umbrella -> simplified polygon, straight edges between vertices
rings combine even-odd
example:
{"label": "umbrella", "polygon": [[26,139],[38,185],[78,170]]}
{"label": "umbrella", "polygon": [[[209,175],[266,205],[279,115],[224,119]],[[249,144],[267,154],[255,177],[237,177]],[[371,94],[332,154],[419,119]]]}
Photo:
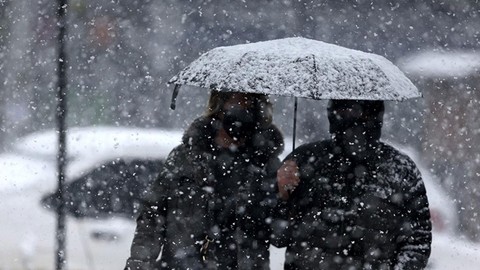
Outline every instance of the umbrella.
{"label": "umbrella", "polygon": [[223,91],[246,92],[318,99],[388,100],[402,100],[421,96],[420,92],[404,74],[392,63],[382,56],[351,49],[319,41],[297,37],[215,48],[202,55],[172,78],[169,83],[179,85],[191,85]]}
{"label": "umbrella", "polygon": [[[351,49],[315,40],[298,37],[214,48],[202,55],[178,73],[168,82],[176,85],[172,99],[172,109],[175,109],[175,100],[181,85],[188,85],[224,91],[255,93],[295,97],[295,115],[296,111],[297,97],[317,99],[383,100],[403,100],[422,96],[420,92],[398,67],[382,56]],[[295,133],[296,116],[294,116],[294,137]]]}

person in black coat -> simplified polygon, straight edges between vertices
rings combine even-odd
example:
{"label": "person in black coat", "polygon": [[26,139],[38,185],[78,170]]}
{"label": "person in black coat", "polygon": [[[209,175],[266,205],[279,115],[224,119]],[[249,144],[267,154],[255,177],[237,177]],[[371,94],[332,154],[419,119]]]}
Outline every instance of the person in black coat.
{"label": "person in black coat", "polygon": [[429,257],[431,246],[431,225],[426,191],[419,170],[410,158],[387,144],[380,141],[384,107],[383,101],[362,101],[334,100],[329,102],[328,115],[332,139],[306,144],[296,149],[287,157],[278,172],[278,186],[280,195],[285,201],[282,211],[283,217],[278,219],[273,227],[276,237],[276,245],[286,247],[285,269],[377,269],[425,269]]}
{"label": "person in black coat", "polygon": [[206,113],[194,121],[184,134],[181,144],[170,153],[158,178],[155,182],[137,220],[137,227],[125,269],[252,269],[269,269],[270,226],[271,212],[277,202],[276,183],[276,172],[280,164],[278,156],[283,150],[283,138],[280,132],[272,123],[271,105],[265,95],[253,94],[231,93],[212,91]]}

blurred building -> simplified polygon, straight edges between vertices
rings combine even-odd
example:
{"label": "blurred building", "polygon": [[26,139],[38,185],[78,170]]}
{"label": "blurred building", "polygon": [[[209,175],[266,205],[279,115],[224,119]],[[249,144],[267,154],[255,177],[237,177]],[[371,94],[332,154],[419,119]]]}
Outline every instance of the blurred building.
{"label": "blurred building", "polygon": [[431,165],[431,169],[443,179],[443,186],[456,198],[460,221],[460,231],[473,240],[480,241],[480,173],[480,123],[479,119],[480,105],[480,54],[472,51],[452,51],[448,52],[436,51],[428,51],[406,57],[400,61],[400,66],[410,77],[415,84],[420,88],[424,95],[425,108],[423,129],[421,129],[423,141],[422,146],[423,158],[426,163]]}

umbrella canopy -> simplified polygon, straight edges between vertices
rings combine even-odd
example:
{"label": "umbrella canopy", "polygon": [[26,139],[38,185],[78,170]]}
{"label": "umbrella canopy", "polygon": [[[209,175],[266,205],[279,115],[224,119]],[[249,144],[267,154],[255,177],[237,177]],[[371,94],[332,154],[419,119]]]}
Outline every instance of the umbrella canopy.
{"label": "umbrella canopy", "polygon": [[224,91],[257,93],[318,99],[390,100],[401,100],[418,97],[422,95],[408,78],[392,63],[382,56],[351,49],[319,41],[297,37],[231,46],[218,47],[207,52],[191,63],[168,82],[173,84],[196,86]]}

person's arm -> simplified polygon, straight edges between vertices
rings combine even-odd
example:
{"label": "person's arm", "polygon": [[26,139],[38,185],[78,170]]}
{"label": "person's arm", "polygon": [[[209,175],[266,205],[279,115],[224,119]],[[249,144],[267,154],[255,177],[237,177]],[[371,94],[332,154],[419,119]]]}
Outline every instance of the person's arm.
{"label": "person's arm", "polygon": [[239,200],[236,205],[240,210],[245,209],[245,213],[238,215],[240,231],[238,259],[239,260],[238,269],[270,269],[269,264],[269,252],[271,233],[271,221],[273,217],[273,211],[277,201],[276,184],[276,171],[280,164],[279,158],[272,158],[265,163],[252,161],[247,169],[249,173],[247,177],[251,180],[246,185],[239,188]]}
{"label": "person's arm", "polygon": [[302,168],[302,164],[307,164],[312,157],[315,157],[315,151],[321,151],[325,147],[322,142],[316,142],[314,143],[306,144],[298,147],[284,159],[281,165],[277,171],[276,182],[277,180],[276,189],[278,198],[274,213],[274,218],[271,226],[272,228],[272,244],[279,248],[288,246],[292,241],[292,226],[295,221],[298,200],[306,194],[294,194],[299,192],[295,191],[301,184],[302,180],[309,179],[310,175],[305,172],[305,168]]}
{"label": "person's arm", "polygon": [[299,169],[295,160],[285,160],[282,165],[277,171],[277,185],[279,197],[283,200],[288,200],[290,194],[300,182]]}
{"label": "person's arm", "polygon": [[133,241],[132,243],[130,256],[127,261],[125,269],[128,270],[149,270],[154,269],[154,264],[160,252],[164,237],[165,216],[164,213],[165,209],[161,206],[163,203],[154,204],[146,203],[140,215],[137,220],[137,225]]}
{"label": "person's arm", "polygon": [[299,173],[299,169],[294,159],[289,159],[290,155],[282,162],[280,167],[276,173],[276,184],[275,188],[277,195],[277,200],[275,209],[273,213],[273,218],[271,226],[272,230],[272,238],[271,240],[272,244],[279,248],[287,246],[290,241],[290,212],[291,202],[289,201],[290,195],[300,182]]}
{"label": "person's arm", "polygon": [[394,267],[395,270],[406,270],[423,269],[426,267],[431,250],[431,242],[432,238],[431,231],[431,225],[428,201],[425,188],[419,171],[412,161],[412,169],[407,171],[404,179],[411,184],[405,193],[405,203],[404,214],[407,218],[407,222],[402,228],[402,235],[400,239],[400,247],[397,254],[396,263]]}
{"label": "person's arm", "polygon": [[177,154],[175,150],[168,156],[163,169],[150,189],[141,209],[139,217],[137,219],[137,226],[131,247],[130,256],[127,260],[125,270],[152,270],[161,250],[164,241],[166,225],[166,215],[168,204],[167,202],[168,188],[173,176],[173,168],[175,168],[175,158]]}

